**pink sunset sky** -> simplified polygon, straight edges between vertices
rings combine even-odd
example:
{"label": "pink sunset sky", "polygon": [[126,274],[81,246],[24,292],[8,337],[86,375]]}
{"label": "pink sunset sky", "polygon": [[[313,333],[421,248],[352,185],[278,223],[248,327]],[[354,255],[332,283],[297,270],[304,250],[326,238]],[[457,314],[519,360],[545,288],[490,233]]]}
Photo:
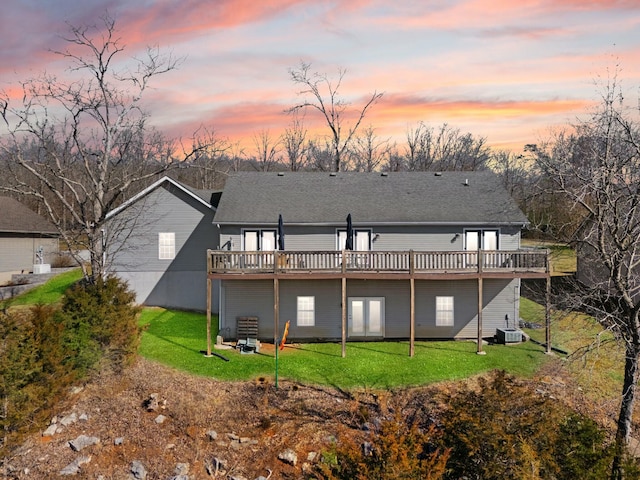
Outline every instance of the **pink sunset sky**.
{"label": "pink sunset sky", "polygon": [[[184,59],[179,69],[157,78],[144,99],[153,124],[170,136],[188,137],[201,125],[214,130],[219,136],[249,145],[261,131],[278,136],[292,121],[284,110],[300,100],[297,86],[290,81],[289,70],[303,61],[312,64],[312,70],[336,79],[340,68],[347,69],[339,94],[356,107],[375,91],[385,93],[363,124],[374,128],[377,136],[397,141],[401,149],[407,131],[421,122],[436,128],[444,123],[482,138],[495,148],[521,151],[524,145],[546,139],[551,128],[583,118],[598,99],[599,89],[615,69],[629,98],[636,98],[640,87],[640,3],[636,0],[430,0],[419,1],[225,0],[9,0],[4,2],[0,22],[0,90],[18,94],[19,81],[44,72],[64,76],[65,63],[49,51],[66,48],[60,37],[68,33],[67,21],[75,26],[97,24],[106,10],[116,19],[116,28],[126,47],[124,57],[141,56],[150,44]],[[306,116],[306,127],[318,134],[313,116]]]}

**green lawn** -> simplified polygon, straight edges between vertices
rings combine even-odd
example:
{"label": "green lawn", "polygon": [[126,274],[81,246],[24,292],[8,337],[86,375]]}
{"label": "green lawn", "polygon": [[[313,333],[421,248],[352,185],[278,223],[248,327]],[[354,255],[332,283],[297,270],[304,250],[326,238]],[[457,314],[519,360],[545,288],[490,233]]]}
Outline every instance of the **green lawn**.
{"label": "green lawn", "polygon": [[0,303],[0,307],[4,308],[5,305],[18,306],[24,306],[40,304],[53,304],[59,302],[64,292],[76,282],[82,278],[82,270],[78,268],[57,275],[42,285],[35,288],[23,294],[7,300]]}
{"label": "green lawn", "polygon": [[[414,357],[409,357],[409,342],[390,342],[347,343],[346,358],[341,358],[341,345],[337,343],[299,344],[289,345],[279,353],[279,377],[302,382],[336,386],[343,389],[360,388],[380,389],[424,384],[467,377],[494,369],[503,369],[513,374],[525,376],[532,375],[547,358],[543,352],[543,348],[530,342],[517,345],[489,345],[484,347],[487,355],[477,355],[475,342],[450,341],[416,342]],[[206,347],[206,318],[202,314],[147,308],[140,317],[144,330],[139,352],[143,356],[191,373],[226,380],[245,380],[275,377],[275,358],[271,344],[265,347],[260,354],[242,354],[233,350],[213,350],[229,359],[228,363],[217,357],[207,358],[202,354]]]}
{"label": "green lawn", "polygon": [[574,250],[569,245],[537,240],[527,239],[522,239],[521,243],[523,247],[546,249],[550,250],[551,275],[563,275],[570,274],[576,271],[577,267],[577,258]]}
{"label": "green lawn", "polygon": [[[622,387],[624,358],[624,350],[615,340],[611,332],[605,330],[590,316],[576,312],[565,312],[552,310],[551,321],[551,335],[552,345],[559,348],[568,353],[565,364],[573,376],[589,397],[597,400],[617,398]],[[525,298],[521,298],[520,307],[521,318],[544,325],[545,321],[545,314],[543,306]],[[531,338],[540,342],[545,342],[545,328],[540,329],[523,329]]]}
{"label": "green lawn", "polygon": [[[337,343],[302,344],[288,345],[279,354],[279,378],[315,384],[332,385],[342,389],[361,388],[380,389],[416,385],[463,378],[495,369],[503,369],[515,375],[530,376],[549,358],[544,355],[543,348],[530,342],[516,345],[484,345],[485,355],[476,355],[476,343],[468,341],[449,341],[415,342],[415,357],[409,357],[409,345],[407,341],[389,342],[347,343],[346,358],[341,358],[341,345]],[[198,313],[167,310],[159,308],[144,308],[139,321],[143,330],[139,352],[142,356],[190,373],[225,380],[246,380],[275,377],[275,357],[272,345],[264,345],[260,354],[244,355],[234,350],[213,350],[229,359],[228,363],[217,357],[206,358],[203,353],[206,348],[206,315]],[[49,304],[58,302],[64,291],[82,277],[81,270],[74,270],[60,275],[33,290],[11,300],[11,305]],[[215,342],[217,318],[213,318],[212,338]]]}

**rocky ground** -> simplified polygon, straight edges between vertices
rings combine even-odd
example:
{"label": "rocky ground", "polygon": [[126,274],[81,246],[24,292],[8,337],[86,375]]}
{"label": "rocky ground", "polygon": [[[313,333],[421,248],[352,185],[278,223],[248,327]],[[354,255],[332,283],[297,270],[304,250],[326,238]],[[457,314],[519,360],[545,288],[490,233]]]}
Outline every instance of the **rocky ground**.
{"label": "rocky ground", "polygon": [[[343,392],[330,387],[305,386],[283,380],[277,390],[269,379],[232,383],[187,375],[140,358],[132,367],[120,374],[104,373],[94,381],[73,392],[67,402],[60,407],[47,430],[33,436],[0,466],[0,478],[21,479],[73,478],[94,479],[194,479],[229,478],[254,480],[258,478],[289,479],[307,478],[323,451],[334,441],[347,435],[361,439],[367,435],[367,424],[400,409],[404,413],[432,407],[435,411],[457,384],[448,384],[389,392]],[[535,380],[543,394],[553,395],[562,400],[610,425],[608,416],[582,400],[578,389],[573,388],[559,370],[551,369]]]}

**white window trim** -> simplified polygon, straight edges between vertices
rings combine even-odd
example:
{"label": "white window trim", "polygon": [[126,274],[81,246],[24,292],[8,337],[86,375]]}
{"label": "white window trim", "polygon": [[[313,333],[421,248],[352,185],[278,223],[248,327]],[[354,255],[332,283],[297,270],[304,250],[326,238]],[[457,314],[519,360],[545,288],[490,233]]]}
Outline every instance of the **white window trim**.
{"label": "white window trim", "polygon": [[298,296],[297,298],[296,313],[297,311],[296,325],[303,327],[311,327],[315,326],[315,296]]}
{"label": "white window trim", "polygon": [[501,231],[499,228],[495,228],[477,229],[470,228],[464,230],[464,234],[465,244],[464,246],[465,250],[468,250],[468,246],[466,244],[467,232],[479,232],[479,239],[480,245],[482,250],[486,250],[484,243],[484,238],[485,232],[496,232],[496,250],[500,250],[500,243]]}
{"label": "white window trim", "polygon": [[171,260],[175,258],[175,248],[176,244],[175,239],[175,232],[158,232],[158,258],[161,260]]}
{"label": "white window trim", "polygon": [[[348,297],[347,301],[348,307],[348,336],[364,336],[377,337],[381,336],[384,337],[385,327],[385,304],[386,300],[385,297]],[[360,332],[354,332],[353,327],[353,313],[352,309],[354,301],[361,301],[363,305],[363,323],[364,331]],[[380,312],[380,331],[372,333],[370,329],[370,307],[372,301],[376,301],[380,302],[381,311]]]}
{"label": "white window trim", "polygon": [[[255,232],[257,235],[257,243],[258,241],[257,251],[263,251],[263,237],[264,233],[272,233],[274,237],[274,249],[277,249],[277,230],[273,229],[242,229],[242,249],[246,251],[247,249],[245,245],[245,236],[247,232]],[[274,251],[273,250],[268,251]]]}
{"label": "white window trim", "polygon": [[[354,251],[371,251],[372,247],[373,232],[372,229],[368,229],[354,229]],[[346,229],[338,229],[336,232],[336,250],[340,250],[344,249],[344,245],[346,241]],[[367,234],[368,242],[368,248],[365,250],[359,250],[358,247],[356,238],[358,233],[363,234]]]}
{"label": "white window trim", "polygon": [[[450,327],[454,326],[455,322],[455,301],[453,296],[435,296],[435,322],[436,326],[441,327]],[[449,301],[450,298],[451,308],[444,309],[440,303],[440,299]]]}

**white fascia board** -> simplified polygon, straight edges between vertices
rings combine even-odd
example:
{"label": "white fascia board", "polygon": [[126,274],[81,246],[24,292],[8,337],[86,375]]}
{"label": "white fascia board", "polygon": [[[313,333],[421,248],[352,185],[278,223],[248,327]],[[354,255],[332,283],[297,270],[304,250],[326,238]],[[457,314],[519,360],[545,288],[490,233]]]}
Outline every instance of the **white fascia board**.
{"label": "white fascia board", "polygon": [[213,208],[211,205],[176,181],[167,176],[164,176],[142,191],[135,195],[118,207],[107,213],[104,219],[108,219],[116,215],[122,211],[157,188],[165,182],[169,182],[177,188],[181,190],[185,193],[204,205],[209,208]]}

